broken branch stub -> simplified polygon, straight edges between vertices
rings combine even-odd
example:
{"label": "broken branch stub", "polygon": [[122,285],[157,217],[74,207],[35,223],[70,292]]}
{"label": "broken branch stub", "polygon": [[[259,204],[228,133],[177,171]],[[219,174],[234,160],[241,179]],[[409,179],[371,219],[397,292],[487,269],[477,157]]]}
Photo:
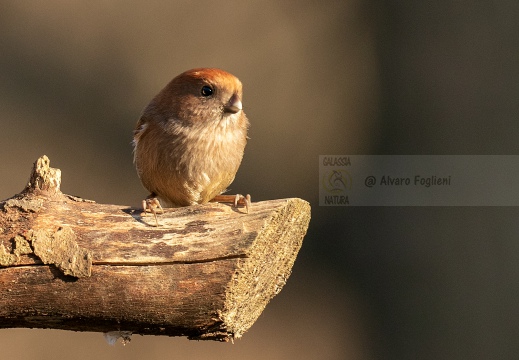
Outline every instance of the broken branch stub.
{"label": "broken branch stub", "polygon": [[23,191],[30,192],[45,191],[50,194],[55,193],[60,193],[61,177],[61,169],[50,168],[50,162],[49,158],[45,155],[43,155],[34,163],[30,178],[28,183]]}
{"label": "broken branch stub", "polygon": [[310,207],[306,201],[299,199],[283,199],[253,203],[250,214],[230,206],[217,203],[170,209],[159,216],[160,226],[155,228],[153,217],[140,217],[140,210],[122,206],[101,204],[62,194],[59,189],[60,171],[49,167],[48,158],[42,157],[36,162],[29,184],[22,193],[0,203],[0,313],[0,328],[21,327],[34,327],[103,332],[122,331],[129,333],[178,336],[200,339],[226,340],[239,337],[254,323],[272,297],[279,293],[289,276],[309,223]]}

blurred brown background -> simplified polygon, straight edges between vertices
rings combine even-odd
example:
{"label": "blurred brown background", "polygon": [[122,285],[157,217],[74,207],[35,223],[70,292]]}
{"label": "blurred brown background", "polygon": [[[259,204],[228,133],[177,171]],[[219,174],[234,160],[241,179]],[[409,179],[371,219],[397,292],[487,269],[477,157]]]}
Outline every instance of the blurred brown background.
{"label": "blurred brown background", "polygon": [[185,70],[198,66],[220,67],[238,76],[244,84],[244,105],[252,125],[249,144],[232,192],[251,193],[254,200],[301,196],[312,203],[312,222],[292,275],[283,291],[269,305],[256,324],[235,344],[192,342],[185,339],[134,336],[130,346],[108,346],[100,334],[28,329],[0,330],[1,357],[7,359],[91,359],[419,359],[508,359],[519,353],[519,252],[518,209],[514,207],[392,207],[318,207],[318,154],[518,154],[519,116],[519,2],[510,0],[472,2],[440,0],[435,2],[358,0],[213,2],[165,1],[130,2],[114,1],[56,1],[34,2],[2,1],[0,5],[0,141],[2,148],[0,175],[0,199],[9,197],[24,188],[32,164],[42,153],[50,156],[52,166],[63,170],[62,191],[101,202],[137,206],[145,194],[134,171],[130,144],[133,127],[143,107],[172,77]]}

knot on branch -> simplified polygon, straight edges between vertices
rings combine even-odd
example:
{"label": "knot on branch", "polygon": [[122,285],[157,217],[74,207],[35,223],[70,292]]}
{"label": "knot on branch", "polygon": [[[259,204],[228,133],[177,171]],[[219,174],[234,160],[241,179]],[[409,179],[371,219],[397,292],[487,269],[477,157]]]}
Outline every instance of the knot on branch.
{"label": "knot on branch", "polygon": [[45,154],[39,158],[37,160],[34,164],[29,181],[24,191],[25,192],[35,192],[42,191],[50,193],[60,193],[61,177],[61,169],[50,168],[50,162],[49,158]]}

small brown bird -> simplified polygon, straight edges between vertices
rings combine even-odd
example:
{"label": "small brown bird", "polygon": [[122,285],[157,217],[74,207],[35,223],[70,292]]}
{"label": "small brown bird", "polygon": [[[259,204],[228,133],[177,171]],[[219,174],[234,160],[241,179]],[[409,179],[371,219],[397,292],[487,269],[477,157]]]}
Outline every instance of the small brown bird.
{"label": "small brown bird", "polygon": [[157,198],[167,207],[184,206],[206,203],[210,201],[234,202],[234,205],[243,204],[249,209],[251,196],[241,196],[221,195],[233,180],[241,162],[246,144],[249,122],[242,108],[242,84],[234,75],[219,69],[209,68],[199,68],[187,71],[177,76],[162,89],[145,108],[134,131],[134,162],[142,184],[151,194],[143,203],[144,212],[151,211],[156,216],[156,209],[162,210]]}

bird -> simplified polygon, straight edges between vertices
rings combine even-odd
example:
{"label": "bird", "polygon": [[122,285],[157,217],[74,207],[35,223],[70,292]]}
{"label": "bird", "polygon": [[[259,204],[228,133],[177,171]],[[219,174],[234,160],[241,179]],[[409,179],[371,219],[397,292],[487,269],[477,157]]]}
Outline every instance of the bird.
{"label": "bird", "polygon": [[184,72],[175,77],[157,94],[143,110],[133,133],[134,162],[141,184],[151,193],[143,202],[143,213],[152,212],[158,226],[157,212],[164,212],[161,203],[166,207],[180,207],[206,203],[211,201],[230,202],[236,206],[244,204],[248,213],[251,203],[250,195],[222,195],[234,179],[242,160],[248,138],[247,134],[250,124],[242,105],[242,84],[238,78],[223,70],[215,68],[196,68]]}

